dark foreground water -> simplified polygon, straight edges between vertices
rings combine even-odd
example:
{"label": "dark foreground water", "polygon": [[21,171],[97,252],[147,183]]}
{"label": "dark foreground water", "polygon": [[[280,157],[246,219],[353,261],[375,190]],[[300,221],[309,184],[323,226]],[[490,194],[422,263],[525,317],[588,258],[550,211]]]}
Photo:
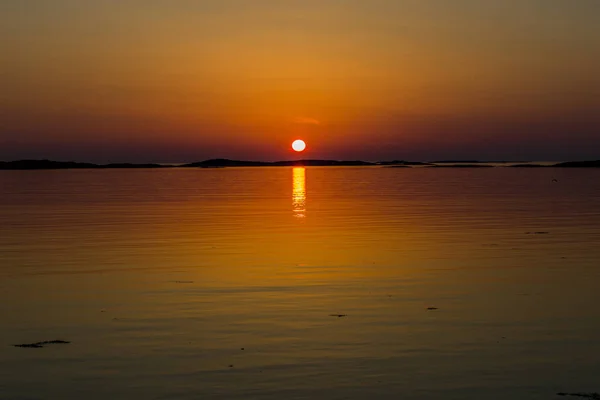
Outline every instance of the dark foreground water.
{"label": "dark foreground water", "polygon": [[[0,399],[558,399],[556,392],[600,392],[600,171],[548,169],[400,169],[370,168],[254,168],[178,170],[0,171]],[[56,339],[72,342],[25,349],[11,345]]]}

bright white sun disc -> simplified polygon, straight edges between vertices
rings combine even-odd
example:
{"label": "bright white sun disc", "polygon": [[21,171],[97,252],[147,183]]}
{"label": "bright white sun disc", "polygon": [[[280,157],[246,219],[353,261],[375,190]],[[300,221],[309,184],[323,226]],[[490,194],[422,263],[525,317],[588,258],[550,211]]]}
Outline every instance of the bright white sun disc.
{"label": "bright white sun disc", "polygon": [[297,152],[302,152],[306,147],[306,143],[302,140],[295,140],[292,144],[292,149]]}

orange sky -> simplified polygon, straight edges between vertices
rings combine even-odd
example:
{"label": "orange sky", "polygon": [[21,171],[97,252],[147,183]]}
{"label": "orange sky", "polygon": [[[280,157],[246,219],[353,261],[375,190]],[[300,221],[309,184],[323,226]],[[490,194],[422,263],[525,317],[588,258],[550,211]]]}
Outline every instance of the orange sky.
{"label": "orange sky", "polygon": [[192,161],[215,157],[273,160],[297,157],[288,150],[292,140],[301,137],[309,144],[308,158],[415,159],[457,158],[502,159],[566,159],[593,158],[600,142],[600,50],[599,1],[536,0],[492,2],[477,0],[438,1],[406,0],[249,0],[161,1],[7,0],[0,5],[0,46],[5,54],[0,79],[0,159],[33,158],[71,159],[81,161]]}

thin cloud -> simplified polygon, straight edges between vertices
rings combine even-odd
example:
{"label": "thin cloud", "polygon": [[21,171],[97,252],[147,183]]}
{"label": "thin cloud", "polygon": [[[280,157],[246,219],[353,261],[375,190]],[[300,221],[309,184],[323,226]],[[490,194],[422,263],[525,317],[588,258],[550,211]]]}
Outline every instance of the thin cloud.
{"label": "thin cloud", "polygon": [[315,125],[320,125],[320,121],[317,120],[317,119],[305,117],[298,117],[293,120],[293,122],[296,124]]}

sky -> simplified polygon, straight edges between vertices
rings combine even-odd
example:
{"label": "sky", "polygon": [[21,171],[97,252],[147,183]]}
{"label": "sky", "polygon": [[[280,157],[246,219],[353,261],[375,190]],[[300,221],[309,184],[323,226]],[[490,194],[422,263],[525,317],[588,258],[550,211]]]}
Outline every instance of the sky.
{"label": "sky", "polygon": [[[99,162],[186,162],[214,158],[269,160],[308,158],[382,160],[569,160],[600,159],[600,0],[121,0],[0,0],[0,161],[37,158]],[[290,151],[291,141],[304,138],[309,148],[300,157]]]}

